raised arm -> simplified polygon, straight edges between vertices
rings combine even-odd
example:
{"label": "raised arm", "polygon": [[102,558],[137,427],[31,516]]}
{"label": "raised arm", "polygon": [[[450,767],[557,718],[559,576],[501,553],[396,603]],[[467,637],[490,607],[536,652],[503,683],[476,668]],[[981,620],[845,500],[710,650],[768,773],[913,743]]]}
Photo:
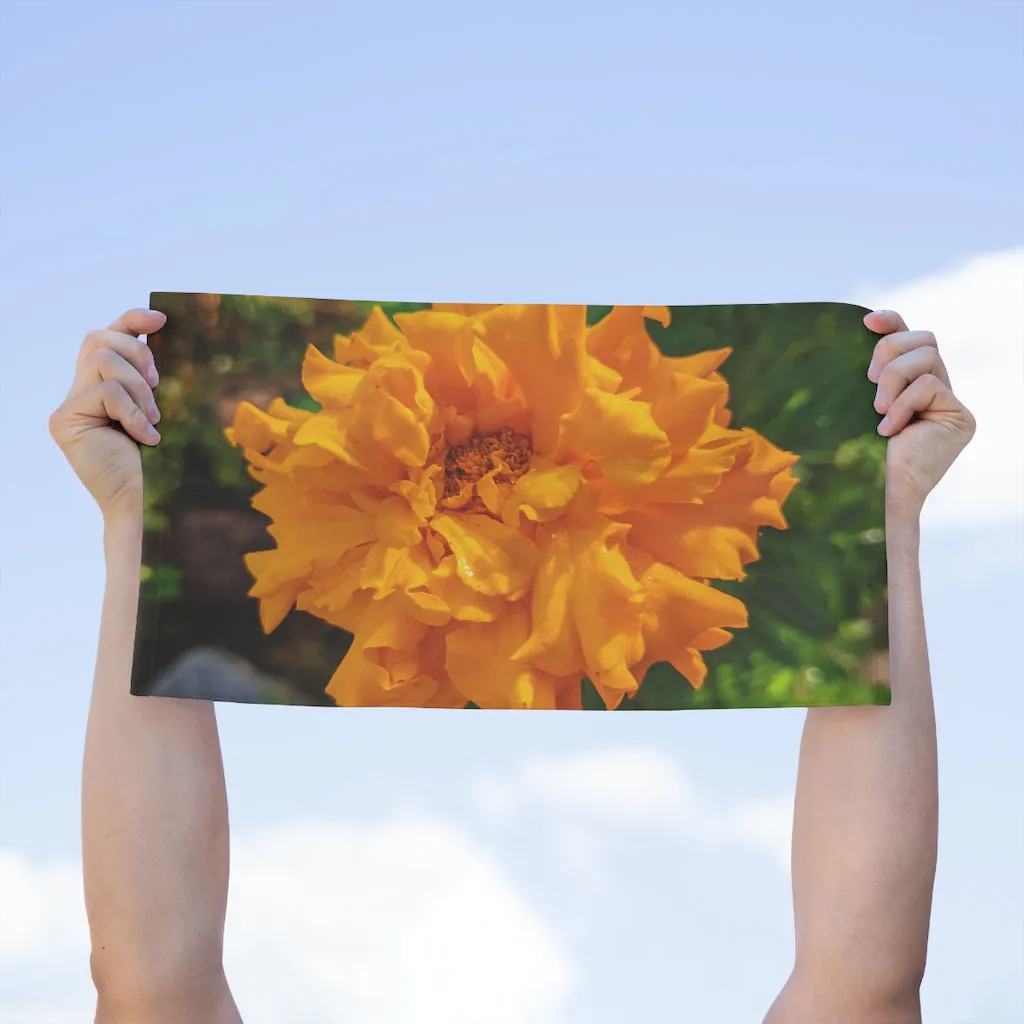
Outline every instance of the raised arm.
{"label": "raised arm", "polygon": [[91,967],[98,994],[96,1024],[202,1021],[217,1024],[240,1021],[222,969],[222,940],[228,884],[228,821],[223,769],[213,704],[204,701],[132,696],[129,691],[140,576],[142,528],[142,474],[138,444],[156,444],[155,367],[148,346],[137,337],[163,326],[163,314],[133,309],[103,331],[90,332],[82,346],[71,391],[50,421],[51,433],[103,512],[106,579],[97,661],[87,729],[83,773],[83,863],[86,903],[92,942]]}
{"label": "raised arm", "polygon": [[879,385],[875,408],[886,415],[878,429],[888,438],[886,499],[891,706],[808,709],[800,754],[794,821],[792,860],[797,959],[790,979],[766,1018],[765,1024],[920,1024],[919,990],[924,972],[936,859],[938,810],[936,736],[918,560],[920,512],[925,498],[973,435],[974,418],[953,395],[933,334],[909,331],[897,313],[876,312],[866,318],[867,327],[884,336],[878,343],[868,377]]}

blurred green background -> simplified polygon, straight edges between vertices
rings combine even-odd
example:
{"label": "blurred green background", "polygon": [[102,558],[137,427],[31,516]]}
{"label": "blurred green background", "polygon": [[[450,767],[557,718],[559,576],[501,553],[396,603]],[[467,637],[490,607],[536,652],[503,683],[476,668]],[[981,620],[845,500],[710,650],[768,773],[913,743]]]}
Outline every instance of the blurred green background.
{"label": "blurred green background", "polygon": [[[838,303],[672,307],[672,325],[647,324],[661,350],[676,356],[730,345],[734,350],[722,369],[730,385],[734,425],[749,425],[802,457],[794,470],[801,480],[784,506],[790,531],[763,530],[759,542],[762,557],[742,583],[717,583],[741,597],[750,610],[750,625],[724,647],[707,654],[708,680],[698,692],[666,664],[652,668],[635,698],[622,704],[624,709],[794,706],[888,702],[884,527],[885,442],[876,434],[872,387],[865,375],[875,337],[860,323],[865,310]],[[255,488],[240,451],[228,445],[222,433],[241,399],[264,406],[277,394],[293,405],[317,408],[301,387],[300,368],[307,343],[331,355],[334,335],[358,329],[375,303],[154,292],[149,305],[168,314],[166,328],[149,339],[160,371],[161,445],[142,449],[145,483],[145,529],[140,617],[132,692],[170,693],[281,703],[331,704],[323,689],[350,644],[349,635],[305,613],[293,612],[270,637],[262,633],[241,555],[270,545],[266,519],[248,505]],[[232,652],[245,660],[209,663],[204,674],[179,659],[197,652]],[[415,303],[379,303],[388,314],[429,307]],[[584,706],[604,707],[588,682],[584,682]],[[595,323],[610,307],[590,306],[587,320]]]}

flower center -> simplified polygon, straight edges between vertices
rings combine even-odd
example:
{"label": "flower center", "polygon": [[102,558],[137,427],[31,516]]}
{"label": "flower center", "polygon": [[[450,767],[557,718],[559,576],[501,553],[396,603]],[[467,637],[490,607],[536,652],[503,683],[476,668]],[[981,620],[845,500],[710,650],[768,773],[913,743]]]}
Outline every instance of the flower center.
{"label": "flower center", "polygon": [[[449,450],[445,459],[444,474],[444,498],[458,496],[492,470],[498,469],[494,476],[495,483],[513,483],[528,471],[532,453],[530,437],[508,428],[493,433],[473,436],[464,443]],[[474,497],[472,505],[479,504],[479,499]]]}

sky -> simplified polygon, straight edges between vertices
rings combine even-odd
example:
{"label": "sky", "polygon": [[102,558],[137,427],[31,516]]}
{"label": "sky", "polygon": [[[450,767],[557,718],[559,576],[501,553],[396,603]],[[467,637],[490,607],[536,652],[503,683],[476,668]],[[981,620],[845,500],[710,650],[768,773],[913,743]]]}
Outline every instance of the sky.
{"label": "sky", "polygon": [[[92,1019],[77,821],[81,754],[103,580],[99,515],[48,438],[46,420],[66,392],[81,336],[159,290],[410,300],[686,303],[835,300],[894,308],[937,335],[955,385],[980,422],[976,439],[926,507],[922,560],[940,745],[941,843],[924,1004],[928,1024],[1009,1024],[1024,1018],[1024,777],[1019,649],[1024,563],[1021,433],[1024,326],[1024,7],[1011,0],[697,5],[599,2],[317,4],[220,2],[79,5],[8,0],[0,22],[1,382],[5,485],[0,510],[0,1018],[35,1024]],[[310,1024],[606,1024],[631,1021],[758,1022],[788,973],[792,951],[788,841],[802,712],[795,710],[606,715],[341,711],[219,706],[235,851],[226,959],[247,1024],[299,1019]]]}

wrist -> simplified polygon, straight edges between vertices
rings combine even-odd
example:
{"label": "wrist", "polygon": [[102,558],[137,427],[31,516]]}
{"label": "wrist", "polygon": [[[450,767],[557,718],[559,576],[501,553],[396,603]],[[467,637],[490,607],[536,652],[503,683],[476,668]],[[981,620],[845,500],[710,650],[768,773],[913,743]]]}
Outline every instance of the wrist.
{"label": "wrist", "polygon": [[888,508],[886,514],[886,544],[891,555],[899,551],[910,552],[916,557],[920,542],[920,512],[904,508]]}
{"label": "wrist", "polygon": [[141,546],[143,530],[141,514],[124,511],[112,511],[104,513],[103,522],[103,532],[104,548],[108,561],[112,558],[122,559],[128,557],[141,563]]}
{"label": "wrist", "polygon": [[887,532],[892,531],[919,531],[923,503],[915,500],[887,498],[885,512]]}

